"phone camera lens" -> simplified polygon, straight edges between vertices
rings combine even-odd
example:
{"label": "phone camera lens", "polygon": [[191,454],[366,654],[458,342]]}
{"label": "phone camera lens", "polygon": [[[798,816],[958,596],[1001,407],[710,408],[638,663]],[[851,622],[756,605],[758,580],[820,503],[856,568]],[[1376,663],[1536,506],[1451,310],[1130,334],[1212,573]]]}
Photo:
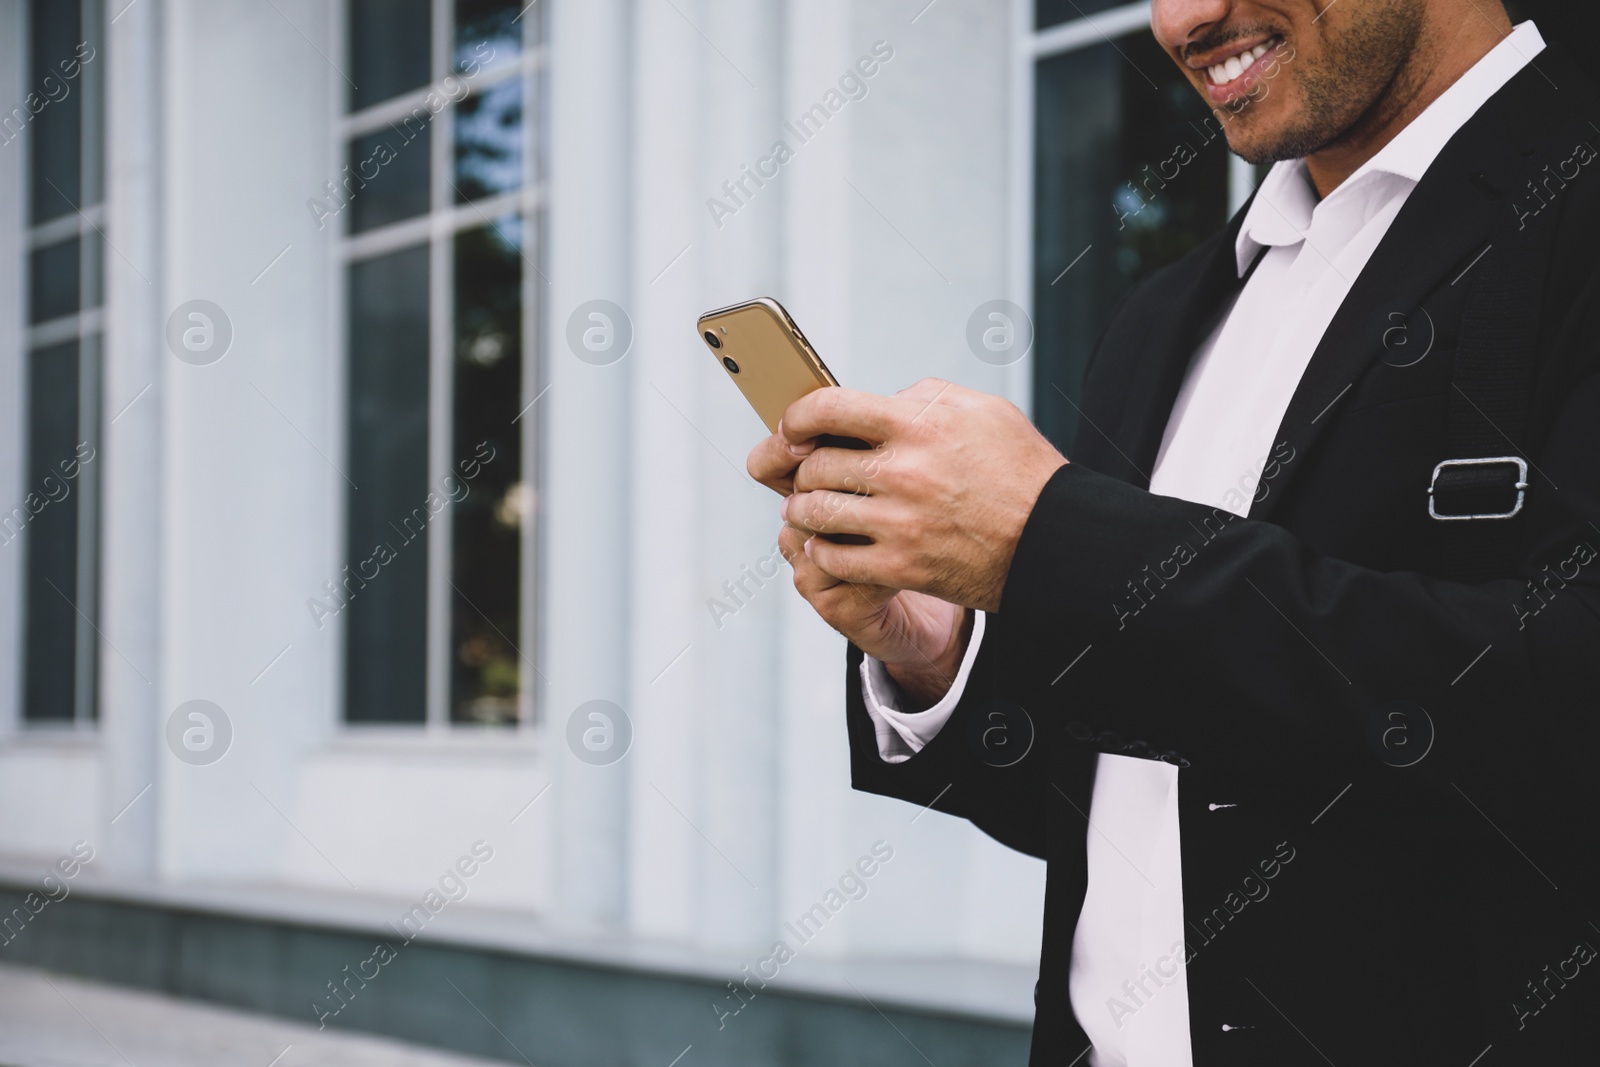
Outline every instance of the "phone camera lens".
{"label": "phone camera lens", "polygon": [[714,332],[708,330],[703,334],[705,341],[714,349],[721,349],[722,343]]}
{"label": "phone camera lens", "polygon": [[733,358],[726,356],[721,360],[730,373],[737,374],[740,372],[739,366]]}

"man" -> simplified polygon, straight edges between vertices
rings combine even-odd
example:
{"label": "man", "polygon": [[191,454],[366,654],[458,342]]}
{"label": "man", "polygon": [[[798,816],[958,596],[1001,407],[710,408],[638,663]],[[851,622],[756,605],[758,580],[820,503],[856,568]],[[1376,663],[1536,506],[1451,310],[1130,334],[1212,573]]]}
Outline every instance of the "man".
{"label": "man", "polygon": [[[1600,115],[1596,89],[1566,55],[1487,0],[1153,0],[1153,33],[1216,111],[1235,153],[1276,165],[1229,229],[1131,294],[1104,335],[1087,372],[1077,444],[1064,458],[1004,401],[930,379],[890,399],[830,388],[797,401],[748,461],[753,476],[785,494],[781,542],[805,599],[851,642],[848,715],[855,786],[967,818],[1000,841],[1050,862],[1032,1063],[1036,1065],[1572,1064],[1600,1062],[1600,910],[1595,753],[1600,751]],[[872,453],[815,446],[822,433],[863,437]]]}

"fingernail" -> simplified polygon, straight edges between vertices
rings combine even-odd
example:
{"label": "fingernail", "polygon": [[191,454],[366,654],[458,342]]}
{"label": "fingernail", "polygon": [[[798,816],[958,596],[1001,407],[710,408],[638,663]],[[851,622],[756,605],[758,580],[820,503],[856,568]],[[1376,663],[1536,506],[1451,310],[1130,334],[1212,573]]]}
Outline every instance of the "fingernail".
{"label": "fingernail", "polygon": [[809,560],[812,555],[812,538],[808,537],[803,544],[803,549]]}
{"label": "fingernail", "polygon": [[791,497],[786,496],[781,500],[780,507],[780,518],[787,523],[787,513]]}
{"label": "fingernail", "polygon": [[789,443],[788,448],[791,454],[797,457],[803,457],[808,455],[815,449],[816,445],[814,440],[809,440],[798,445]]}

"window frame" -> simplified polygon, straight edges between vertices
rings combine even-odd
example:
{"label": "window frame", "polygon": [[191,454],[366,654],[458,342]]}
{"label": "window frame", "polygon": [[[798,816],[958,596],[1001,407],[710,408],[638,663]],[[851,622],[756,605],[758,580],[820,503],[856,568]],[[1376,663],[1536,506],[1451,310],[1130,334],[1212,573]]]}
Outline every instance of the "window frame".
{"label": "window frame", "polygon": [[[521,477],[532,505],[522,527],[519,576],[519,686],[517,720],[508,724],[459,723],[451,720],[451,621],[456,595],[451,584],[453,522],[429,526],[426,597],[425,720],[350,721],[346,705],[347,615],[337,619],[337,654],[334,675],[337,728],[348,734],[389,732],[449,735],[454,731],[495,730],[514,736],[538,724],[533,649],[538,647],[539,498],[542,427],[537,402],[545,386],[542,346],[546,180],[543,163],[547,143],[545,114],[547,47],[544,32],[529,34],[526,29],[516,58],[492,62],[471,79],[468,95],[447,105],[430,119],[428,212],[351,235],[349,212],[341,211],[337,220],[331,344],[339,359],[333,401],[342,467],[347,459],[349,423],[349,270],[357,262],[425,245],[429,251],[429,339],[428,485],[438,485],[454,471],[454,239],[460,233],[516,217],[522,230],[521,331]],[[521,79],[523,183],[520,189],[459,204],[455,203],[455,112],[462,103],[512,79]],[[447,76],[455,78],[455,0],[431,0],[430,78],[422,86],[354,112],[349,80],[339,79],[334,93],[330,157],[341,175],[353,141],[412,113]],[[335,575],[346,563],[349,509],[342,482],[336,490]],[[335,55],[349,57],[350,0],[333,5]],[[518,18],[543,20],[543,5],[529,4]]]}

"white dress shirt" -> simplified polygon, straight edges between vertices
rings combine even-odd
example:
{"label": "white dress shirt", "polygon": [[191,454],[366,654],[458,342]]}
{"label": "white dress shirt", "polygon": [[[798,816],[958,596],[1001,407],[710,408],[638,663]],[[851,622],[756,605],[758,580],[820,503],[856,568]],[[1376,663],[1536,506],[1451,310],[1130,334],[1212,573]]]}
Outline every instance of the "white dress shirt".
{"label": "white dress shirt", "polygon": [[[1419,180],[1456,131],[1545,46],[1535,25],[1522,23],[1356,172],[1319,202],[1302,160],[1277,163],[1263,180],[1242,224],[1235,246],[1240,277],[1263,251],[1262,260],[1217,329],[1198,348],[1170,414],[1151,479],[1151,492],[1246,514],[1287,406],[1328,325]],[[1177,768],[1162,762],[1101,753],[1097,761],[1087,835],[1088,887],[1074,942],[1069,979],[1071,1009],[1093,1043],[1092,1067],[1190,1067],[1192,1062],[1186,980],[1178,948],[1176,975],[1141,982],[1146,975],[1171,972],[1173,950],[1184,942]],[[911,758],[943,727],[961,697],[985,629],[980,611],[960,673],[942,701],[919,714],[899,711],[893,682],[880,662],[868,658],[861,666],[867,709],[876,726],[880,756],[891,763]]]}

